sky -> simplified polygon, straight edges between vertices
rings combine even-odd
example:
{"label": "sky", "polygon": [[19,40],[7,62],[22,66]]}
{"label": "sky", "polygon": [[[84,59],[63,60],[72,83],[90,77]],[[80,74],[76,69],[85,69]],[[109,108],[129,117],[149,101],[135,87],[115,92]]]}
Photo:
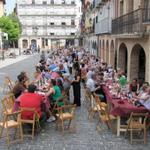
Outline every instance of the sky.
{"label": "sky", "polygon": [[8,14],[12,12],[15,6],[15,1],[17,0],[6,0],[6,6],[5,4],[6,13]]}

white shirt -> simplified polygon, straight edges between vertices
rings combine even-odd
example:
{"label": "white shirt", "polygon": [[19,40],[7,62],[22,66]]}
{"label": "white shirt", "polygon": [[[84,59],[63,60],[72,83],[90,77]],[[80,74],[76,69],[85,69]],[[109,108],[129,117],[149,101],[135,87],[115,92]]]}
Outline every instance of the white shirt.
{"label": "white shirt", "polygon": [[93,71],[89,70],[86,76],[87,79],[90,79],[92,77],[93,73]]}
{"label": "white shirt", "polygon": [[69,75],[70,75],[69,68],[68,69],[68,64],[66,63],[63,64],[64,68],[64,69],[66,73],[64,74]]}
{"label": "white shirt", "polygon": [[146,99],[148,100],[139,100],[141,104],[147,108],[149,111],[150,109],[150,98]]}
{"label": "white shirt", "polygon": [[95,81],[91,78],[90,77],[87,81],[86,86],[91,92],[95,91]]}

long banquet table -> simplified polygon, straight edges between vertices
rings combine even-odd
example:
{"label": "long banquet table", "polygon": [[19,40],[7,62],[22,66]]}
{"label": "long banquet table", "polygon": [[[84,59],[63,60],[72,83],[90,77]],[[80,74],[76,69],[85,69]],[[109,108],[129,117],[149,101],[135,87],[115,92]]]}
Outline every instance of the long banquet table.
{"label": "long banquet table", "polygon": [[127,99],[122,99],[114,98],[110,92],[109,88],[105,85],[102,86],[104,92],[106,96],[107,102],[110,106],[110,113],[115,116],[117,117],[117,136],[120,136],[120,132],[125,132],[126,130],[126,125],[122,125],[121,122],[121,118],[124,117],[129,117],[131,113],[132,112],[137,113],[141,113],[148,112],[148,110],[144,107],[142,106],[138,107],[129,102]]}

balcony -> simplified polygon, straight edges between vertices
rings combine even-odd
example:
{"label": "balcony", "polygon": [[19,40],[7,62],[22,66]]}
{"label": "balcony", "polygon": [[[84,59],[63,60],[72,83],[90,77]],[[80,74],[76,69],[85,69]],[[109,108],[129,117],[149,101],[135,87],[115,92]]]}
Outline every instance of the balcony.
{"label": "balcony", "polygon": [[99,21],[101,22],[96,23],[95,26],[95,34],[102,34],[111,33],[111,20],[108,16],[107,18],[105,18],[101,20]]}
{"label": "balcony", "polygon": [[29,14],[25,13],[27,14],[19,14],[20,17],[33,17],[37,16],[41,17],[48,16],[60,17],[63,16],[74,17],[77,15],[75,14],[65,14],[67,13],[61,14],[46,14],[48,13],[42,14],[34,14],[36,13],[32,14],[28,13]]}
{"label": "balcony", "polygon": [[129,37],[130,35],[131,39],[134,35],[134,37],[138,37],[143,35],[144,32],[145,34],[145,29],[143,23],[145,23],[150,22],[150,10],[146,9],[138,9],[134,11],[133,11],[118,18],[117,18],[112,21],[112,34],[119,36],[120,34],[120,37]]}
{"label": "balcony", "polygon": [[66,7],[70,6],[75,7],[76,5],[76,3],[67,3],[63,4],[61,3],[57,4],[59,3],[55,4],[57,3],[51,4],[42,4],[44,3],[38,4],[37,3],[33,4],[21,3],[18,5],[22,7],[27,6],[49,6],[47,7],[52,6],[50,7],[59,6],[66,6]]}
{"label": "balcony", "polygon": [[[55,25],[47,24],[37,24],[38,27],[45,27],[43,28],[47,27],[48,29],[48,27],[53,28],[76,28],[76,25],[61,25],[53,24]],[[23,29],[25,27],[31,27],[35,26],[35,24],[31,25],[33,24],[28,25],[30,24],[26,24],[22,25]]]}
{"label": "balcony", "polygon": [[[57,39],[73,39],[77,36],[75,35],[48,35],[45,33],[46,34],[37,35],[37,37],[44,38]],[[33,37],[34,35],[26,33],[25,33],[23,34],[22,35],[22,36],[27,37]]]}

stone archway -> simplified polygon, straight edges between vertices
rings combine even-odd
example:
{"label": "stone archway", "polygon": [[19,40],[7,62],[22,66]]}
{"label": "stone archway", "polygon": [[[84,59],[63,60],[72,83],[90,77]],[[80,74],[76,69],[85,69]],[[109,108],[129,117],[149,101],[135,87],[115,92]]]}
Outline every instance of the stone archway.
{"label": "stone archway", "polygon": [[131,54],[131,60],[130,65],[131,63],[130,70],[130,79],[137,78],[142,80],[145,81],[145,75],[146,57],[145,52],[143,48],[140,44],[136,44],[132,49]]}
{"label": "stone archway", "polygon": [[108,65],[109,61],[109,41],[107,39],[106,43],[105,56],[105,60],[107,63]]}
{"label": "stone archway", "polygon": [[118,62],[118,66],[123,72],[127,73],[127,69],[128,55],[128,51],[126,45],[123,43],[122,43],[119,48]]}
{"label": "stone archway", "polygon": [[110,52],[109,50],[110,54],[109,57],[110,55],[110,63],[114,69],[114,67],[115,63],[114,65],[115,61],[115,50],[114,41],[112,39],[110,46]]}
{"label": "stone archway", "polygon": [[28,40],[27,39],[23,39],[22,42],[22,48],[28,48]]}

